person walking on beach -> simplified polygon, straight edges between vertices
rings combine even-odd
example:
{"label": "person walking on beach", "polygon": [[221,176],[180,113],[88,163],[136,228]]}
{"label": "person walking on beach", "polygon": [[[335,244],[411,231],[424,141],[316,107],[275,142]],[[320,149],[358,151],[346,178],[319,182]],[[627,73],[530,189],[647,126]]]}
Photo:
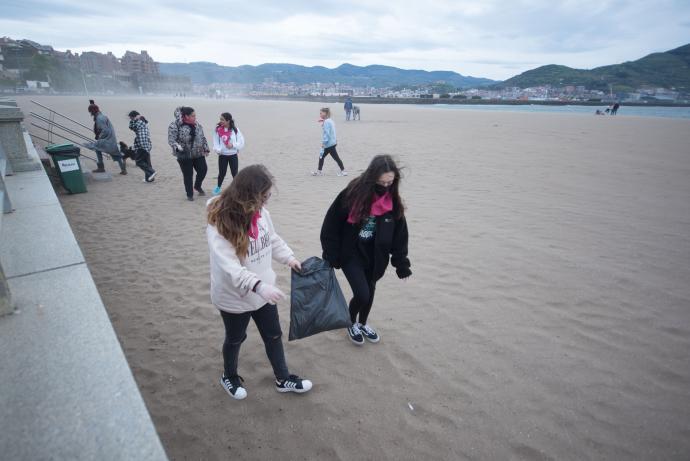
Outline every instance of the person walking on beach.
{"label": "person walking on beach", "polygon": [[217,185],[213,191],[214,196],[220,194],[223,181],[227,172],[228,164],[233,178],[238,174],[238,153],[244,146],[244,137],[237,127],[230,113],[224,111],[221,115],[213,135],[213,144],[215,153],[218,155],[218,165],[219,171],[217,181]]}
{"label": "person walking on beach", "polygon": [[620,106],[621,105],[617,102],[613,105],[610,116],[611,115],[616,115],[618,110]]}
{"label": "person walking on beach", "polygon": [[377,281],[383,276],[390,260],[399,279],[407,279],[412,274],[408,257],[408,231],[404,213],[404,207],[399,193],[400,173],[392,157],[388,155],[377,155],[372,160],[367,169],[350,183],[336,198],[328,210],[323,223],[320,236],[323,252],[323,259],[329,262],[333,267],[342,269],[351,287],[353,295],[349,307],[352,326],[347,329],[348,337],[355,345],[363,345],[365,339],[376,344],[380,339],[378,332],[367,322],[372,307]]}
{"label": "person walking on beach", "polygon": [[117,162],[120,167],[120,174],[126,176],[127,172],[123,157],[119,150],[114,128],[108,118],[100,110],[99,106],[95,104],[94,100],[89,100],[88,111],[94,119],[94,127],[93,129],[96,141],[92,143],[88,143],[85,147],[96,151],[97,161],[97,168],[92,172],[97,173],[105,173],[103,156],[103,152],[109,154],[113,161]]}
{"label": "person walking on beach", "polygon": [[297,271],[301,271],[301,265],[289,247],[275,231],[269,212],[264,207],[270,197],[274,179],[264,165],[251,165],[241,170],[222,193],[208,201],[208,224],[206,233],[210,252],[211,301],[220,312],[225,328],[225,340],[223,346],[224,371],[219,381],[229,395],[238,400],[247,396],[242,377],[238,375],[238,362],[240,347],[247,336],[246,332],[249,320],[253,319],[265,345],[265,350],[274,372],[276,391],[303,393],[312,389],[312,382],[290,373],[285,358],[282,341],[282,335],[276,303],[286,296],[275,286],[276,275],[272,268],[272,259]]}
{"label": "person walking on beach", "polygon": [[[207,141],[204,135],[202,126],[196,120],[194,108],[183,106],[175,109],[174,114],[175,119],[170,124],[168,128],[168,141],[179,164],[182,172],[186,194],[189,201],[194,201],[193,193],[195,189],[200,196],[205,195],[202,184],[207,172],[206,158],[210,152]],[[194,171],[196,171],[196,179],[194,179]]]}
{"label": "person walking on beach", "polygon": [[347,176],[343,163],[339,157],[336,148],[337,143],[335,125],[331,117],[330,108],[322,108],[320,111],[320,118],[319,122],[322,123],[322,142],[318,165],[318,169],[311,174],[314,176],[322,176],[323,174],[322,170],[325,158],[327,155],[331,155],[338,165],[340,169],[337,175],[340,176]]}
{"label": "person walking on beach", "polygon": [[352,100],[350,97],[346,97],[344,105],[344,109],[346,113],[346,121],[349,121],[351,117],[351,113],[353,109],[353,105]]}
{"label": "person walking on beach", "polygon": [[135,132],[135,137],[133,147],[135,154],[135,163],[145,174],[144,182],[153,182],[157,173],[152,167],[150,156],[152,145],[150,137],[150,132],[148,126],[148,122],[137,110],[133,110],[128,114],[129,120],[129,129]]}

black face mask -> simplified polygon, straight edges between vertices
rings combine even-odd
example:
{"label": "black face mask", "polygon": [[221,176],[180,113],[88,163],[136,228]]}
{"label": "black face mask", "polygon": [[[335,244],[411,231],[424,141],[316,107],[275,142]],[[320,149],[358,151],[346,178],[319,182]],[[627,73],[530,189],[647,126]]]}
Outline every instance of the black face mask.
{"label": "black face mask", "polygon": [[375,184],[375,193],[380,196],[383,195],[390,190],[390,186],[387,187],[379,184]]}

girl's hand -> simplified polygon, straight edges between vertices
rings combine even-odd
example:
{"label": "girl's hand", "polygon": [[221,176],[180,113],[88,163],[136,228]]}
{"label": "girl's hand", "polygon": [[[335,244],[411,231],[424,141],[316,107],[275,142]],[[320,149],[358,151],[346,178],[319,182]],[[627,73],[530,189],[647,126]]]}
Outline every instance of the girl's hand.
{"label": "girl's hand", "polygon": [[297,272],[301,272],[301,263],[295,257],[288,262],[288,266],[293,270]]}

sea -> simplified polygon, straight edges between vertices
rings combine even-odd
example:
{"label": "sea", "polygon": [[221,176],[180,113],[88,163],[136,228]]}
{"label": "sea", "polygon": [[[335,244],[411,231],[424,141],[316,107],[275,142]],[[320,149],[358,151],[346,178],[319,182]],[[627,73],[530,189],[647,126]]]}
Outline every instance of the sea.
{"label": "sea", "polygon": [[[504,111],[538,113],[560,113],[590,115],[594,116],[597,109],[604,111],[608,105],[596,106],[566,105],[509,105],[467,104],[436,104],[432,106],[439,109],[458,110],[466,110],[471,111],[475,110],[486,111]],[[679,118],[690,119],[690,107],[665,107],[625,106],[624,104],[619,108],[617,116],[661,117],[668,118]],[[430,107],[425,105],[419,107]]]}

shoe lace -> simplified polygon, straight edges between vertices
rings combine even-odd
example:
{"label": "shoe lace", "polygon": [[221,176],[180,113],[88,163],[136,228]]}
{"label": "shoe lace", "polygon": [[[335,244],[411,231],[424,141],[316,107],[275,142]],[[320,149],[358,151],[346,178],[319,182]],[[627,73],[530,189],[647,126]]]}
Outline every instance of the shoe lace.
{"label": "shoe lace", "polygon": [[360,326],[357,324],[353,324],[351,328],[353,335],[360,335],[361,333]]}

